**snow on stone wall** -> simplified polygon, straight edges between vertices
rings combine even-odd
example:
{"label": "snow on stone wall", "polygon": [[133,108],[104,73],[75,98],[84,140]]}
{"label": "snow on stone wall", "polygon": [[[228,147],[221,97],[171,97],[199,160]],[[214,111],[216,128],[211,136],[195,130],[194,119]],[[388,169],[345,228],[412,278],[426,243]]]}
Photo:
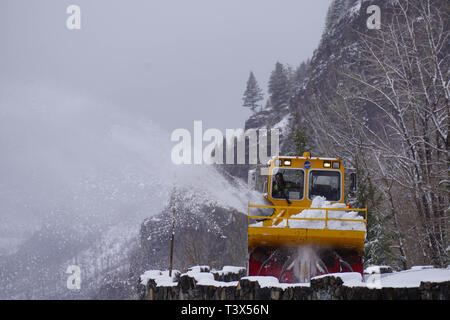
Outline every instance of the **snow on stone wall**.
{"label": "snow on stone wall", "polygon": [[[203,266],[190,268],[186,273],[182,274],[178,271],[174,272],[171,279],[166,271],[152,270],[142,274],[139,294],[141,299],[148,300],[325,300],[371,300],[375,299],[394,300],[448,300],[450,285],[450,269],[424,268],[412,268],[406,271],[382,273],[368,273],[363,276],[358,273],[342,273],[325,275],[312,278],[311,283],[302,283],[292,284],[280,283],[276,277],[263,277],[245,276],[245,268],[237,267],[225,267],[221,270],[209,271],[208,267]],[[372,272],[378,268],[371,268]]]}

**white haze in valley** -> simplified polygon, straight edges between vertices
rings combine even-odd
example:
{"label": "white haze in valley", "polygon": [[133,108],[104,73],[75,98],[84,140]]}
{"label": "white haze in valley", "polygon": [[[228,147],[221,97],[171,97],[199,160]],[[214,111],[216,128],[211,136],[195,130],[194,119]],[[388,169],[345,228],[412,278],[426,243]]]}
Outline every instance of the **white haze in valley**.
{"label": "white haze in valley", "polygon": [[2,153],[0,160],[0,247],[4,250],[10,249],[43,225],[70,225],[82,233],[93,228],[109,226],[133,226],[137,231],[143,219],[160,212],[165,206],[174,187],[189,191],[204,201],[212,201],[246,213],[247,200],[258,201],[258,194],[247,189],[246,183],[232,181],[234,186],[211,166],[188,165],[178,166],[172,164],[170,154],[175,143],[170,141],[170,133],[162,131],[156,122],[126,112],[128,106],[118,106],[102,101],[98,101],[53,87],[29,85],[19,88],[12,85],[3,89],[0,98],[0,146]]}

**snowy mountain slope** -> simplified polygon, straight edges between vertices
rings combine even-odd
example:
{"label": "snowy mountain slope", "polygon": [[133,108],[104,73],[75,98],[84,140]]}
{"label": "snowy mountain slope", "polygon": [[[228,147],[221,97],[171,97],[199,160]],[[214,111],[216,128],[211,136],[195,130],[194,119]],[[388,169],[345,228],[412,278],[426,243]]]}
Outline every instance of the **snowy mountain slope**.
{"label": "snowy mountain slope", "polygon": [[[131,269],[136,282],[141,273],[149,269],[168,268],[169,260],[171,229],[172,222],[171,217],[173,207],[175,218],[174,268],[183,270],[193,265],[203,264],[218,268],[227,265],[242,265],[246,263],[247,245],[247,221],[246,214],[248,201],[255,203],[261,203],[262,195],[257,192],[249,190],[244,182],[236,178],[227,179],[213,170],[207,172],[211,173],[208,177],[201,178],[194,184],[174,189],[167,207],[158,214],[145,220],[141,225],[139,246],[134,252]],[[205,183],[211,186],[205,188]]]}
{"label": "snowy mountain slope", "polygon": [[[171,145],[170,135],[164,132],[151,120],[125,113],[120,107],[101,102],[78,98],[75,94],[57,88],[29,86],[23,90],[12,86],[0,96],[0,145],[8,156],[0,158],[0,173],[2,177],[2,187],[9,192],[0,194],[0,208],[4,225],[17,227],[8,233],[16,237],[16,230],[29,230],[32,235],[19,244],[16,251],[8,249],[0,261],[0,280],[3,288],[9,288],[1,293],[1,298],[43,298],[90,297],[101,282],[108,270],[122,273],[129,267],[128,256],[137,241],[140,223],[147,217],[158,214],[166,207],[174,187],[187,190],[183,195],[185,203],[194,198],[191,209],[195,211],[195,206],[215,205],[245,213],[247,201],[257,195],[248,190],[245,184],[231,177],[226,178],[211,166],[174,166],[170,160]],[[67,265],[79,265],[84,279],[82,292],[69,291],[66,286]],[[55,249],[50,251],[46,243],[54,245]]]}

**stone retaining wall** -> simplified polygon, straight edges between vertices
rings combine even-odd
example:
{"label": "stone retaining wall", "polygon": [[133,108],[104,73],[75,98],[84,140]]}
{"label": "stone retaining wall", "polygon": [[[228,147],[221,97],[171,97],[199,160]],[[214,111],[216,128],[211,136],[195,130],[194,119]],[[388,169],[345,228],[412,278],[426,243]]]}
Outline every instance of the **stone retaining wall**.
{"label": "stone retaining wall", "polygon": [[149,279],[146,285],[140,285],[140,299],[153,300],[438,300],[449,300],[450,281],[436,283],[422,282],[419,287],[407,288],[372,288],[364,286],[358,286],[352,287],[346,286],[340,277],[335,275],[330,275],[312,279],[310,285],[281,284],[268,287],[267,282],[261,281],[262,277],[243,277],[243,273],[221,275],[212,271],[215,281],[211,284],[199,284],[196,278],[188,273],[175,275],[173,286],[158,286],[154,279]]}

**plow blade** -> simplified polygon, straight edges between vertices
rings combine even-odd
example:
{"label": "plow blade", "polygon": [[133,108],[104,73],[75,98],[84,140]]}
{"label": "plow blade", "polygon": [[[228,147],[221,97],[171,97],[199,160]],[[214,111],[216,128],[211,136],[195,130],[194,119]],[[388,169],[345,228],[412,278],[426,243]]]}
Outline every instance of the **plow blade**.
{"label": "plow blade", "polygon": [[303,244],[314,244],[319,246],[346,249],[352,249],[361,254],[363,253],[365,237],[365,231],[349,230],[312,229],[279,228],[269,227],[248,227],[248,247],[251,248],[266,246],[273,247],[291,247]]}

